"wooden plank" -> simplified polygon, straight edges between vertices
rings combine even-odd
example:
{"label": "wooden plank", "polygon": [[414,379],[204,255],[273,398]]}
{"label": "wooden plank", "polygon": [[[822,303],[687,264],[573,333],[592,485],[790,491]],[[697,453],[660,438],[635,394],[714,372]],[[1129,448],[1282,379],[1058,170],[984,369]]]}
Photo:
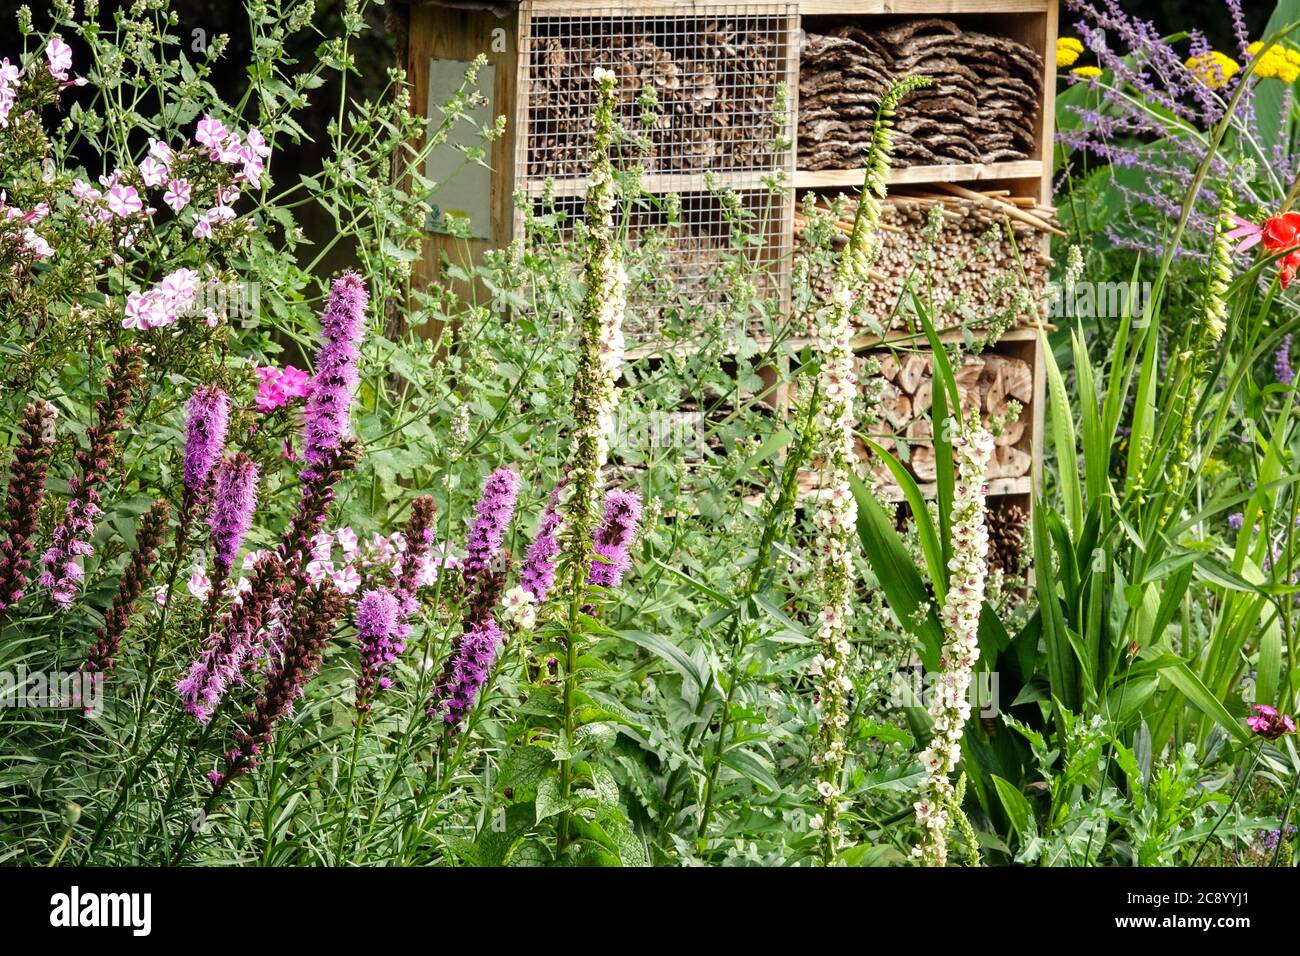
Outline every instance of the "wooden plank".
{"label": "wooden plank", "polygon": [[[992,180],[1039,179],[1045,174],[1042,160],[1032,159],[991,164],[969,164],[913,166],[889,170],[888,183],[898,185]],[[861,187],[866,170],[859,168],[847,170],[796,171],[794,179],[796,188]]]}
{"label": "wooden plank", "polygon": [[[643,175],[639,181],[642,191],[651,194],[698,192],[709,191],[713,187],[752,190],[765,189],[772,175],[772,170],[756,170],[752,171],[733,171],[710,174],[700,173],[659,173]],[[525,181],[524,190],[532,198],[548,193],[557,197],[583,196],[591,182],[588,176],[559,178],[548,181],[544,179],[531,178]]]}
{"label": "wooden plank", "polygon": [[[423,115],[428,106],[429,63],[434,59],[455,59],[471,61],[482,52],[495,66],[494,102],[498,113],[509,115],[517,91],[517,32],[515,19],[496,17],[492,12],[429,5],[412,7],[410,26],[410,78],[412,86],[412,107]],[[421,258],[413,266],[412,287],[420,290],[440,280],[440,257],[445,253],[451,261],[476,266],[488,250],[504,247],[509,242],[513,218],[514,160],[516,152],[516,126],[508,123],[506,134],[491,144],[487,158],[493,172],[489,191],[494,235],[482,240],[461,240],[431,232],[423,245]],[[476,290],[457,288],[460,295],[472,295]]]}
{"label": "wooden plank", "polygon": [[1051,4],[1052,0],[806,0],[799,5],[803,16],[832,15],[837,16],[856,15],[903,15],[936,16],[989,13],[1043,13]]}

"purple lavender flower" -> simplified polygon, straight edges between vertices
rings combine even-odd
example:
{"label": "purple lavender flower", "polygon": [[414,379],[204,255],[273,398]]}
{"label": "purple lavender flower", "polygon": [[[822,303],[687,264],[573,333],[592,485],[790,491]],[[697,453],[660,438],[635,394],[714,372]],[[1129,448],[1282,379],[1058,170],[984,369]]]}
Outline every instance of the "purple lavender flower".
{"label": "purple lavender flower", "polygon": [[513,516],[520,479],[515,472],[507,468],[501,468],[493,472],[485,482],[476,511],[477,516],[472,525],[467,544],[467,556],[461,565],[467,585],[472,585],[489,566],[492,560],[500,550],[506,529]]}
{"label": "purple lavender flower", "polygon": [[558,509],[560,492],[563,486],[562,480],[554,489],[538,526],[536,536],[527,553],[520,574],[520,584],[533,595],[539,605],[544,601],[555,579],[555,560],[559,552],[557,533],[561,520]]}
{"label": "purple lavender flower", "polygon": [[[1167,247],[1166,220],[1179,218],[1184,195],[1193,187],[1196,169],[1208,154],[1202,131],[1220,122],[1243,77],[1237,75],[1216,90],[1185,63],[1186,54],[1203,55],[1209,50],[1203,35],[1192,32],[1188,50],[1182,51],[1153,24],[1129,15],[1115,0],[1066,0],[1066,7],[1079,17],[1074,30],[1109,78],[1105,84],[1087,80],[1099,92],[1064,108],[1077,119],[1060,132],[1057,139],[1070,151],[1089,153],[1099,161],[1136,172],[1137,189],[1115,181],[1114,186],[1126,205],[1125,213],[1106,226],[1107,238],[1116,245],[1163,256]],[[1210,175],[1200,187],[1188,224],[1188,232],[1173,253],[1181,257],[1200,258],[1217,222],[1221,187],[1228,184],[1238,197],[1267,208],[1276,204],[1276,197],[1259,196],[1240,168],[1217,155],[1210,157]],[[1248,135],[1257,137],[1262,123],[1255,110],[1253,87],[1242,93],[1234,122]],[[1293,182],[1296,171],[1292,157],[1277,154],[1268,161],[1279,183]],[[1238,0],[1227,0],[1238,45],[1248,42]],[[1165,148],[1152,150],[1143,145],[1158,142]]]}
{"label": "purple lavender flower", "polygon": [[186,491],[192,496],[197,495],[203,488],[213,468],[221,457],[226,437],[230,407],[230,402],[225,392],[215,385],[206,385],[195,389],[187,404],[186,441],[183,460],[183,481]]}
{"label": "purple lavender flower", "polygon": [[338,449],[350,430],[350,408],[358,377],[359,344],[364,332],[368,294],[362,278],[354,272],[347,272],[333,283],[328,304],[320,319],[322,343],[316,355],[315,372],[309,387],[305,413],[304,456],[308,466],[306,473],[312,474],[330,460],[331,453]]}
{"label": "purple lavender flower", "polygon": [[1283,385],[1291,385],[1295,377],[1290,360],[1290,350],[1292,337],[1289,333],[1283,339],[1281,344],[1274,357],[1274,368],[1276,381]]}
{"label": "purple lavender flower", "polygon": [[502,635],[495,620],[490,616],[476,622],[462,635],[452,668],[450,692],[440,701],[444,721],[450,729],[456,727],[473,706],[478,694],[486,683],[494,663]]}
{"label": "purple lavender flower", "polygon": [[1227,521],[1229,528],[1233,531],[1239,531],[1243,525],[1244,521],[1244,514],[1239,512],[1229,515]]}
{"label": "purple lavender flower", "polygon": [[595,534],[594,549],[597,559],[593,560],[589,573],[589,583],[604,587],[614,587],[621,583],[623,576],[631,564],[629,549],[637,530],[641,515],[641,502],[639,496],[632,492],[615,490],[606,495],[603,522]]}
{"label": "purple lavender flower", "polygon": [[256,464],[246,455],[241,453],[220,463],[216,472],[214,498],[209,523],[214,554],[213,560],[218,584],[227,577],[245,535],[251,525],[259,476]]}
{"label": "purple lavender flower", "polygon": [[401,619],[401,602],[396,594],[385,587],[366,590],[357,604],[356,619],[360,649],[361,672],[357,682],[356,707],[362,714],[370,710],[375,689],[387,689],[392,683],[383,671],[405,650],[403,639],[399,634]]}

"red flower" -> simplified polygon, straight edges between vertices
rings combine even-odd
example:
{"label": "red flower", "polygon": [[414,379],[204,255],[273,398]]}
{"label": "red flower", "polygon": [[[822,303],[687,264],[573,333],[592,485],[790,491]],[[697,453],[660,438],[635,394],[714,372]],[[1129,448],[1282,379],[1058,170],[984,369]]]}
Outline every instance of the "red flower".
{"label": "red flower", "polygon": [[1262,243],[1269,252],[1280,252],[1300,245],[1300,212],[1289,212],[1270,218],[1264,223]]}
{"label": "red flower", "polygon": [[1286,255],[1278,261],[1278,272],[1280,284],[1283,289],[1287,288],[1292,280],[1296,277],[1297,271],[1300,266],[1300,249]]}

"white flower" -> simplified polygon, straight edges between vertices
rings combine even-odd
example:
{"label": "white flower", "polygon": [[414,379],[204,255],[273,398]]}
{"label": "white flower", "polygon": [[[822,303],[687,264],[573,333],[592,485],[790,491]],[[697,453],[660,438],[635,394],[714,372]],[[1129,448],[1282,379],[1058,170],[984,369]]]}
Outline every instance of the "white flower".
{"label": "white flower", "polygon": [[985,525],[984,484],[994,445],[991,434],[973,418],[952,443],[958,467],[951,518],[953,554],[949,567],[950,579],[942,614],[945,638],[940,660],[942,671],[928,707],[933,719],[934,735],[920,759],[926,773],[919,788],[923,798],[916,803],[917,821],[925,826],[919,857],[929,865],[944,866],[947,858],[945,835],[949,813],[941,808],[953,792],[949,776],[959,764],[961,742],[970,712],[969,694],[974,666],[979,656],[978,641],[979,614],[984,600],[988,537]]}
{"label": "white flower", "polygon": [[352,594],[360,587],[361,581],[360,575],[353,567],[349,565],[334,572],[332,576],[333,582],[340,592],[346,595]]}
{"label": "white flower", "polygon": [[202,567],[195,567],[187,583],[187,589],[191,595],[201,601],[205,601],[211,593],[211,582]]}

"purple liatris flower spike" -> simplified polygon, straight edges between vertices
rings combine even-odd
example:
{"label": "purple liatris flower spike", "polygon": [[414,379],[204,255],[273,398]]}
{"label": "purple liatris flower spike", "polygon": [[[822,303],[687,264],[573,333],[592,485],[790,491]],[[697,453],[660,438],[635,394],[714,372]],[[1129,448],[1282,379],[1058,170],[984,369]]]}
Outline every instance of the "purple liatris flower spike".
{"label": "purple liatris flower spike", "polygon": [[472,585],[487,568],[500,549],[506,529],[513,515],[519,486],[519,476],[510,469],[502,468],[493,472],[485,481],[467,543],[467,556],[461,565],[467,585]]}
{"label": "purple liatris flower spike", "polygon": [[480,691],[486,683],[494,662],[502,635],[498,625],[491,616],[477,622],[462,635],[451,671],[451,684],[448,695],[441,701],[444,722],[450,727],[458,725],[472,707]]}
{"label": "purple liatris flower spike", "polygon": [[392,683],[384,674],[388,666],[404,649],[403,639],[400,635],[402,611],[401,602],[396,594],[387,588],[374,588],[366,591],[358,602],[355,616],[360,648],[360,674],[357,682],[356,709],[363,714],[371,708],[371,701],[377,689],[385,689]]}
{"label": "purple liatris flower spike", "polygon": [[223,451],[229,418],[230,402],[224,391],[213,385],[204,385],[195,390],[187,404],[186,439],[183,462],[183,481],[186,492],[191,496],[197,495],[202,489]]}
{"label": "purple liatris flower spike", "polygon": [[1283,339],[1281,344],[1274,357],[1274,366],[1276,381],[1283,385],[1291,385],[1295,377],[1290,358],[1290,350],[1292,337],[1289,333]]}
{"label": "purple liatris flower spike", "polygon": [[603,587],[614,587],[621,583],[623,576],[631,564],[629,549],[637,530],[641,515],[641,500],[635,493],[615,490],[606,495],[604,514],[602,524],[595,534],[594,549],[597,558],[592,562],[589,574],[589,583]]}
{"label": "purple liatris flower spike", "polygon": [[116,453],[117,434],[122,428],[126,408],[139,383],[142,363],[138,346],[126,346],[115,351],[105,373],[105,395],[95,403],[96,421],[86,432],[86,447],[76,453],[80,473],[68,480],[70,495],[63,520],[54,530],[50,547],[40,557],[42,570],[37,583],[48,590],[56,606],[62,609],[70,608],[85,573],[79,559],[94,552],[90,543],[97,519],[101,514],[99,487],[106,482],[110,460]]}
{"label": "purple liatris flower spike", "polygon": [[536,536],[528,551],[520,573],[520,584],[533,595],[539,605],[544,600],[554,581],[555,573],[555,561],[560,549],[557,534],[561,521],[558,508],[560,493],[563,486],[562,481],[555,488],[539,523]]}
{"label": "purple liatris flower spike", "polygon": [[229,684],[242,679],[241,667],[254,648],[259,634],[278,604],[282,606],[290,599],[292,583],[286,578],[284,566],[277,554],[268,553],[257,561],[250,579],[250,586],[229,609],[218,626],[206,641],[202,654],[191,666],[186,676],[175,685],[187,712],[200,723],[207,723]]}
{"label": "purple liatris flower spike", "polygon": [[246,455],[241,453],[219,464],[217,468],[212,508],[209,523],[214,554],[213,558],[218,584],[227,577],[244,537],[252,522],[259,476],[256,464]]}
{"label": "purple liatris flower spike", "polygon": [[304,455],[310,473],[324,465],[349,432],[351,403],[358,376],[359,343],[364,333],[368,294],[362,278],[354,272],[347,272],[333,283],[328,304],[320,319],[322,343],[316,354],[315,371],[309,387],[305,414]]}
{"label": "purple liatris flower spike", "polygon": [[23,597],[28,572],[31,566],[31,543],[37,529],[39,511],[45,495],[45,486],[54,440],[55,408],[43,399],[26,405],[20,425],[20,436],[13,453],[9,468],[10,474],[0,527],[0,616]]}

